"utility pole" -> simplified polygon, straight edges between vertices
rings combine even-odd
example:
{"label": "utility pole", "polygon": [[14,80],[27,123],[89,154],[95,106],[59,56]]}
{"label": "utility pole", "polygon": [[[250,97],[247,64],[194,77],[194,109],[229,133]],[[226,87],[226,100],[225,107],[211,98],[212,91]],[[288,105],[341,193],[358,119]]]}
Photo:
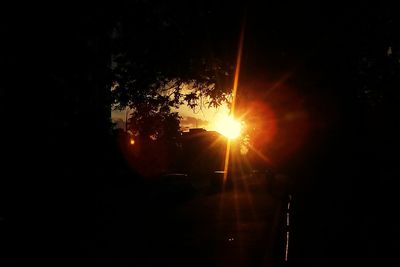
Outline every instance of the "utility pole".
{"label": "utility pole", "polygon": [[128,114],[128,109],[130,108],[126,107],[125,112],[125,132],[127,132],[127,128],[128,124],[127,120]]}

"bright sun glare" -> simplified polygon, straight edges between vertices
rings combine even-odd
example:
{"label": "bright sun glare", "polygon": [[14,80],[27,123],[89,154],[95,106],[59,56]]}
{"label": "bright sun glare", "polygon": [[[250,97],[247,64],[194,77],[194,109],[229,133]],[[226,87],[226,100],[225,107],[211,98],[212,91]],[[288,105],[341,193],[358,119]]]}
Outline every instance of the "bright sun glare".
{"label": "bright sun glare", "polygon": [[221,116],[216,120],[215,125],[215,130],[229,139],[234,139],[240,136],[242,128],[242,124],[231,116],[227,115],[223,115],[225,116]]}

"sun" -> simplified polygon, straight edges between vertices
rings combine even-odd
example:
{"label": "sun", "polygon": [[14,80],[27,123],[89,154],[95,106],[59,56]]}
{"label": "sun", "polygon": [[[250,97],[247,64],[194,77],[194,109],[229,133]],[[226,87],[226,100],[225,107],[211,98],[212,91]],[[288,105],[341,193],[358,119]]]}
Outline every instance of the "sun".
{"label": "sun", "polygon": [[215,130],[226,137],[231,140],[235,139],[240,136],[242,130],[242,126],[241,122],[240,122],[231,116],[227,115],[222,115],[217,118],[215,122]]}

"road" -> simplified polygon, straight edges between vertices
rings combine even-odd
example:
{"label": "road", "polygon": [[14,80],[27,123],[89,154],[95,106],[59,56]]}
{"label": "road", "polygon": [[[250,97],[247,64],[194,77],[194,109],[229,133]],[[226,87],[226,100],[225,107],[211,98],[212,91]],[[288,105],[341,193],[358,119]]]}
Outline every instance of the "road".
{"label": "road", "polygon": [[276,259],[284,259],[284,250],[276,250],[277,233],[282,234],[279,229],[282,218],[283,201],[270,194],[265,179],[246,176],[234,178],[233,186],[225,190],[212,190],[207,186],[198,188],[189,195],[178,197],[179,193],[173,192],[169,194],[148,194],[151,190],[144,190],[140,196],[126,197],[127,188],[114,189],[113,198],[105,201],[103,217],[99,218],[101,226],[98,234],[112,250],[104,250],[104,254],[93,251],[100,262],[109,261],[114,263],[116,258],[121,262],[144,266],[277,266]]}

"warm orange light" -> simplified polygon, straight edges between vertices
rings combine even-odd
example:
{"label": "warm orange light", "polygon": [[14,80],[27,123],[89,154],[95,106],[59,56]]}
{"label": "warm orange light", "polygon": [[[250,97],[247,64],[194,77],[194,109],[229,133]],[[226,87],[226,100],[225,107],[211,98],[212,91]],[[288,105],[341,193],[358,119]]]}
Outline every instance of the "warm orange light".
{"label": "warm orange light", "polygon": [[216,119],[215,126],[216,131],[220,133],[226,137],[231,140],[236,138],[240,136],[242,128],[242,124],[231,116],[227,115],[223,115]]}
{"label": "warm orange light", "polygon": [[134,139],[130,139],[130,144],[133,145],[135,144],[135,140]]}

